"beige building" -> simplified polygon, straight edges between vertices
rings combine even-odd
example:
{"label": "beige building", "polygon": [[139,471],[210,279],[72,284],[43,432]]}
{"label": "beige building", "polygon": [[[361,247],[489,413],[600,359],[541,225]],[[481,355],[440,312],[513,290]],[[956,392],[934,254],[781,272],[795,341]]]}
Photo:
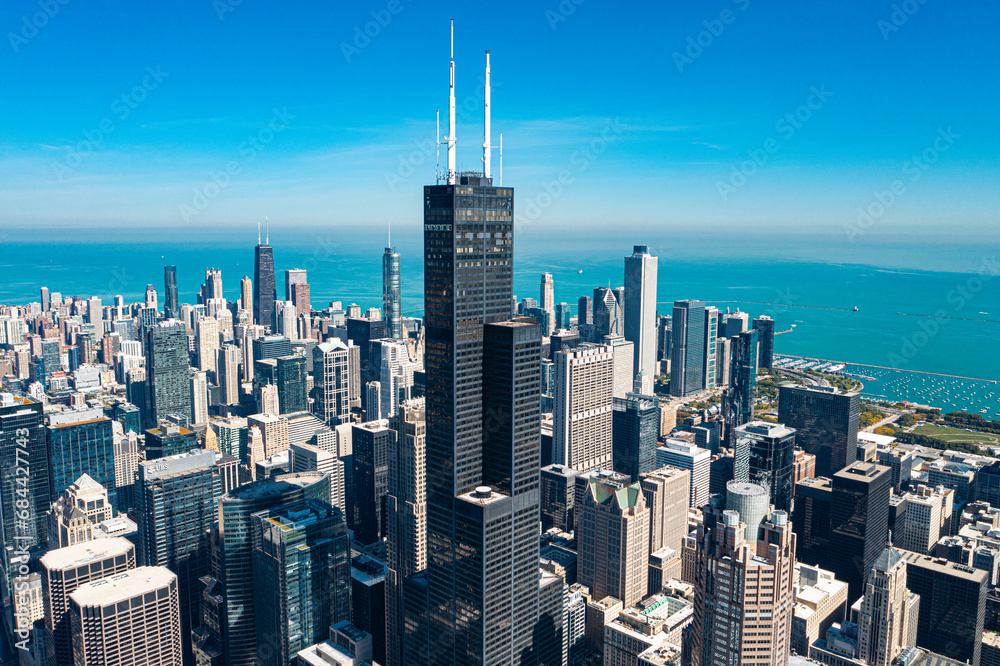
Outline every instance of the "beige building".
{"label": "beige building", "polygon": [[12,596],[14,620],[17,629],[30,631],[32,623],[45,618],[44,597],[40,573],[30,573],[27,575],[14,578],[13,583],[13,592]]}
{"label": "beige building", "polygon": [[264,459],[270,458],[276,454],[288,450],[289,446],[288,419],[272,413],[264,413],[246,417],[248,428],[258,427],[261,433]]}
{"label": "beige building", "polygon": [[83,474],[59,496],[53,504],[48,515],[48,534],[50,548],[59,548],[85,542],[97,538],[94,531],[97,524],[113,517],[113,510],[109,500],[107,490],[87,474]]}
{"label": "beige building", "polygon": [[219,347],[219,328],[217,320],[212,317],[202,317],[196,324],[198,352],[198,368],[203,371],[210,371],[215,372],[217,367],[216,351]]}
{"label": "beige building", "polygon": [[827,632],[833,624],[843,622],[846,617],[848,602],[848,583],[836,579],[833,572],[800,563],[795,563],[795,600],[792,625],[791,648],[798,655],[807,656],[814,641],[826,637]]}
{"label": "beige building", "polygon": [[639,483],[627,485],[608,479],[591,478],[580,506],[576,530],[578,557],[578,581],[590,589],[593,598],[600,599],[610,596],[631,607],[647,595],[650,516],[649,509]]}
{"label": "beige building", "polygon": [[918,606],[911,601],[912,594],[907,587],[907,568],[903,553],[889,545],[871,566],[866,582],[858,625],[858,657],[871,666],[890,666],[904,648],[916,644],[911,642],[918,619],[914,610]]}
{"label": "beige building", "polygon": [[612,428],[614,369],[613,349],[605,345],[584,344],[576,348],[558,351],[554,356],[553,462],[584,472],[603,467],[612,468]]}
{"label": "beige building", "polygon": [[115,478],[115,483],[119,498],[124,497],[127,490],[132,488],[135,481],[139,463],[138,434],[132,431],[124,433],[120,423],[113,422],[113,435]]}
{"label": "beige building", "polygon": [[147,664],[161,666],[181,666],[180,614],[177,576],[164,566],[143,566],[82,585],[69,595],[69,612],[72,635],[74,666],[118,666]]}
{"label": "beige building", "polygon": [[672,578],[680,578],[682,574],[682,548],[684,536],[688,533],[688,505],[690,494],[690,471],[672,466],[665,466],[651,472],[641,474],[639,480],[650,514],[650,528],[648,593],[660,592],[663,584]]}
{"label": "beige building", "polygon": [[39,559],[45,603],[46,635],[46,651],[49,663],[66,664],[74,663],[69,614],[69,595],[84,584],[133,569],[136,563],[134,545],[125,538],[115,537],[87,542],[50,551]]}
{"label": "beige building", "polygon": [[671,648],[679,652],[684,631],[692,622],[693,608],[689,602],[660,594],[654,594],[638,604],[621,611],[616,618],[605,626],[603,649],[603,666],[635,666],[640,655],[648,652],[655,653],[657,649]]}
{"label": "beige building", "polygon": [[898,525],[892,537],[899,548],[923,554],[931,553],[940,538],[949,534],[951,525],[955,491],[943,486],[931,487],[921,484],[912,492],[904,495],[907,501],[905,515],[905,526],[902,530]]}
{"label": "beige building", "polygon": [[691,662],[693,666],[780,665],[787,663],[790,647],[794,600],[794,572],[796,541],[786,512],[775,510],[760,524],[760,541],[747,540],[747,526],[738,511],[724,509],[722,499],[716,496],[702,509],[705,516],[697,531],[697,550],[695,609],[692,638]]}

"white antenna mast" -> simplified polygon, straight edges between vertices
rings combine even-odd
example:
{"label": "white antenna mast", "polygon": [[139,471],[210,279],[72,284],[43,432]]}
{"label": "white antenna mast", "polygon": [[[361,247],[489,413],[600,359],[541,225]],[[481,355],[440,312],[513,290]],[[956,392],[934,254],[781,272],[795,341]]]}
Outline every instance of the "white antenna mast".
{"label": "white antenna mast", "polygon": [[499,158],[498,181],[498,186],[502,186],[502,133],[500,133],[499,138],[499,151],[500,149]]}
{"label": "white antenna mast", "polygon": [[261,243],[261,226],[258,219],[258,245],[262,244]]}
{"label": "white antenna mast", "polygon": [[489,179],[491,176],[491,147],[490,143],[491,135],[491,126],[490,105],[491,101],[490,84],[490,61],[489,50],[486,50],[485,86],[484,101],[484,128],[483,161],[484,166],[483,173],[485,178]]}
{"label": "white antenna mast", "polygon": [[440,147],[441,143],[440,138],[440,112],[438,108],[436,112],[436,166],[435,173],[436,183],[440,183],[441,176],[440,171]]}
{"label": "white antenna mast", "polygon": [[456,115],[455,82],[454,43],[454,22],[451,18],[451,41],[450,74],[449,115],[449,134],[447,138],[448,144],[448,169],[447,180],[448,184],[454,184],[457,182],[456,175]]}
{"label": "white antenna mast", "polygon": [[269,246],[269,227],[268,218],[266,215],[265,220],[265,244]]}

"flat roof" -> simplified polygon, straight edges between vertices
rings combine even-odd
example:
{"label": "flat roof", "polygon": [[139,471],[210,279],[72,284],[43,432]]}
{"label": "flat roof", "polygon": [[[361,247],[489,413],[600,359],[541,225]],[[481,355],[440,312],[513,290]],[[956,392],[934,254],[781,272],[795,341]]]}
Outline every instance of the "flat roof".
{"label": "flat roof", "polygon": [[50,570],[71,568],[87,563],[126,554],[135,548],[131,541],[121,537],[113,537],[81,543],[49,551],[40,558],[40,563]]}
{"label": "flat roof", "polygon": [[176,580],[176,575],[164,566],[142,566],[105,578],[82,585],[69,596],[78,605],[98,605],[103,606],[120,602],[163,587]]}

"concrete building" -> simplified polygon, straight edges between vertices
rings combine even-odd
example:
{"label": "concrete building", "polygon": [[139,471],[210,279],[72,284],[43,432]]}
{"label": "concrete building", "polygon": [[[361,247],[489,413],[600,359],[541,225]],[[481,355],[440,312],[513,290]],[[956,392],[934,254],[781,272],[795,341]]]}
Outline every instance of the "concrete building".
{"label": "concrete building", "polygon": [[858,657],[872,666],[891,666],[904,648],[914,646],[910,641],[911,624],[917,623],[918,604],[911,603],[911,593],[907,588],[907,567],[901,551],[889,545],[872,565],[868,573],[858,624],[859,628]]}
{"label": "concrete building", "polygon": [[625,257],[624,270],[624,337],[634,345],[634,358],[633,369],[636,374],[644,371],[649,378],[656,375],[657,346],[656,333],[657,257],[650,255],[647,245],[635,245],[631,256]]}
{"label": "concrete building", "polygon": [[262,413],[247,417],[248,428],[258,427],[261,432],[264,450],[262,455],[266,459],[289,449],[288,418],[271,413]]}
{"label": "concrete building", "polygon": [[587,471],[601,467],[610,467],[612,463],[612,444],[613,350],[605,345],[582,345],[574,349],[561,351],[555,354],[555,381],[553,423],[553,448],[552,461],[580,471]]}
{"label": "concrete building", "polygon": [[687,470],[691,473],[690,507],[698,507],[707,502],[710,495],[711,469],[711,455],[710,451],[700,448],[689,442],[678,438],[667,438],[663,445],[656,449],[656,468],[671,466]]}
{"label": "concrete building", "polygon": [[793,613],[791,644],[791,650],[799,655],[809,655],[809,648],[817,639],[824,638],[832,625],[845,621],[848,604],[848,587],[845,582],[837,580],[832,572],[796,562],[795,603]]}
{"label": "concrete building", "polygon": [[906,494],[905,520],[903,526],[897,521],[893,541],[902,549],[925,554],[930,554],[942,536],[947,536],[951,529],[954,496],[955,490],[941,486],[933,488],[921,484],[911,493]]}

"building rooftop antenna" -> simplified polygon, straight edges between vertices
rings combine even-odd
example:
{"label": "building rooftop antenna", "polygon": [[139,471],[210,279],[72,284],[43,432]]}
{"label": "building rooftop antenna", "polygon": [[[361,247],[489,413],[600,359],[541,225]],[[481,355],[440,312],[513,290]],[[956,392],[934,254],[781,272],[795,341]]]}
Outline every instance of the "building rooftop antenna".
{"label": "building rooftop antenna", "polygon": [[265,220],[265,244],[269,246],[269,227],[268,218],[266,215]]}
{"label": "building rooftop antenna", "polygon": [[483,173],[485,178],[489,179],[491,176],[491,121],[490,108],[491,100],[490,77],[490,55],[489,50],[486,50],[485,84],[484,97],[484,132],[483,155]]}
{"label": "building rooftop antenna", "polygon": [[454,20],[451,18],[450,77],[449,110],[449,133],[447,138],[448,144],[448,167],[447,180],[448,184],[454,184],[457,182],[456,173],[456,115],[455,82],[454,41]]}
{"label": "building rooftop antenna", "polygon": [[258,245],[262,244],[261,243],[261,226],[258,219]]}

